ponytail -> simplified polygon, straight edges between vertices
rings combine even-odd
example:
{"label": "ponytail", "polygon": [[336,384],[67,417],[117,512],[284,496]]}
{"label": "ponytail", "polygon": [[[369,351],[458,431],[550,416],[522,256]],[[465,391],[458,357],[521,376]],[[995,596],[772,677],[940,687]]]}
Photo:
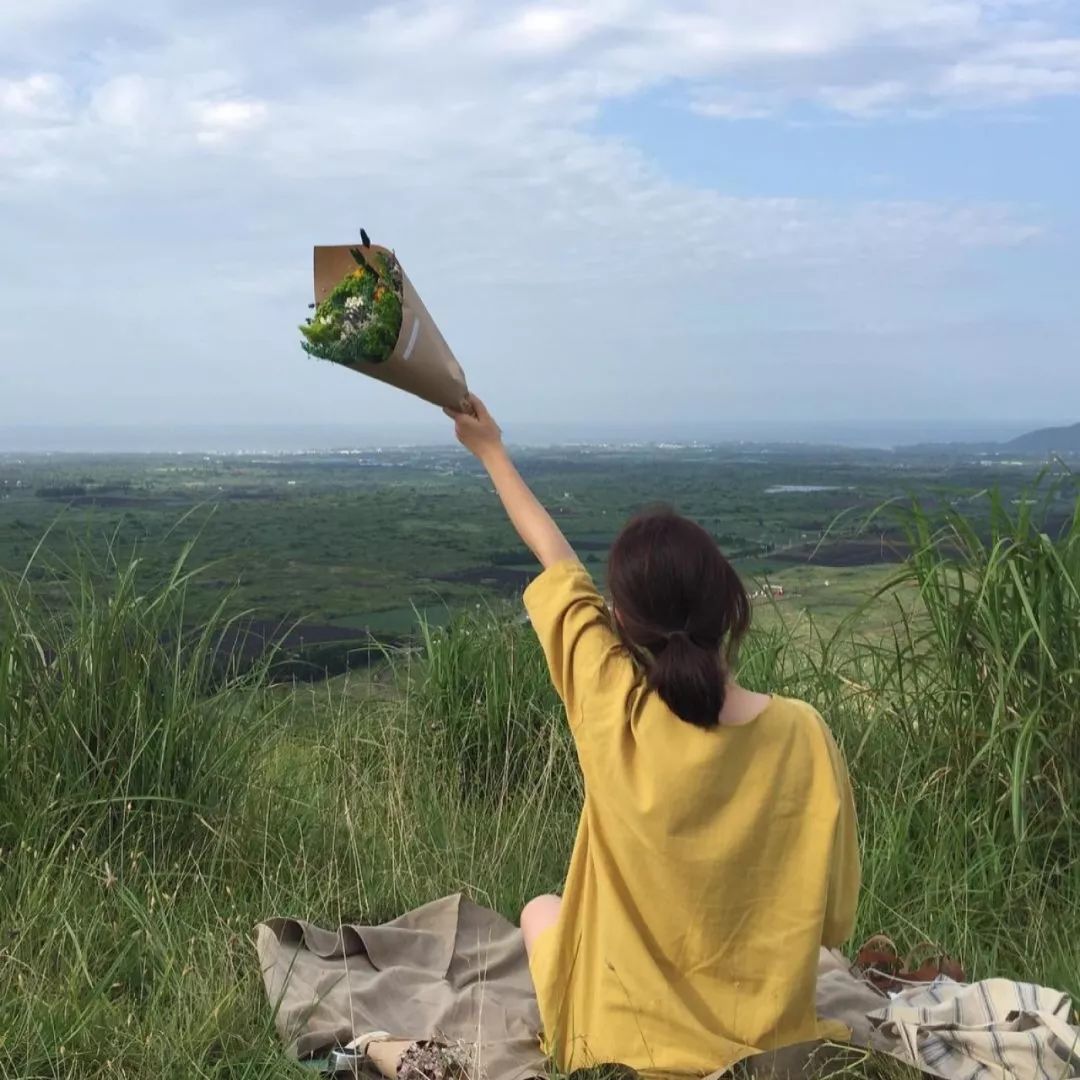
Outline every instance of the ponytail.
{"label": "ponytail", "polygon": [[719,651],[719,643],[711,647],[699,644],[684,631],[678,631],[669,635],[663,644],[655,648],[651,662],[648,666],[648,682],[672,712],[688,723],[703,728],[717,727],[725,698],[725,679]]}
{"label": "ponytail", "polygon": [[609,559],[608,578],[619,633],[625,645],[645,666],[649,686],[679,719],[702,728],[717,728],[725,699],[727,669],[751,621],[751,602],[737,574],[706,529],[670,510],[662,509],[636,517],[622,530],[612,547]]}

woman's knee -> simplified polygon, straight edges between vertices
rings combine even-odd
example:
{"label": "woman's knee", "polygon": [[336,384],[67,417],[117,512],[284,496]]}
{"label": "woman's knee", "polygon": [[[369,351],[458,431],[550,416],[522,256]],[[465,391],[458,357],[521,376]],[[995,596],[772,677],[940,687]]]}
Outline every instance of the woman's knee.
{"label": "woman's knee", "polygon": [[543,932],[556,923],[561,906],[561,896],[549,894],[536,897],[525,906],[521,914],[521,926],[527,952],[531,954],[535,942]]}

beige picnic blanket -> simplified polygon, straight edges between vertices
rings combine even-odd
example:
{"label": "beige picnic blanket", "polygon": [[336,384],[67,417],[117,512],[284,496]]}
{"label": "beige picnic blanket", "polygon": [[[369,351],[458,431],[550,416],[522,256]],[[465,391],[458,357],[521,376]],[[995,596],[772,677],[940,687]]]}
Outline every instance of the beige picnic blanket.
{"label": "beige picnic blanket", "polygon": [[437,1039],[471,1044],[487,1080],[521,1080],[538,1074],[544,1068],[538,1040],[540,1018],[519,930],[500,916],[458,894],[428,904],[386,924],[372,927],[350,925],[327,931],[295,919],[275,918],[256,927],[256,947],[277,1029],[290,1051],[299,1057],[316,1056],[368,1032],[381,1030],[408,1040]]}
{"label": "beige picnic blanket", "polygon": [[[256,927],[256,947],[277,1030],[291,1052],[300,1058],[318,1056],[367,1032],[381,1030],[404,1040],[436,1040],[467,1045],[485,1080],[518,1080],[547,1074],[538,1039],[540,1021],[519,929],[494,912],[458,894],[433,902],[381,926],[348,925],[330,931],[293,918],[270,919]],[[947,1080],[1080,1080],[1080,1029],[1070,1025],[1071,1003],[1065,994],[999,978],[964,986],[946,979],[911,987],[890,999],[856,976],[842,955],[822,949],[817,988],[818,1014],[845,1023],[852,1031],[851,1047],[839,1052],[852,1072],[852,1057],[877,1050]],[[818,1044],[777,1051],[745,1062],[741,1068],[755,1076],[800,1077],[820,1071],[834,1051]]]}

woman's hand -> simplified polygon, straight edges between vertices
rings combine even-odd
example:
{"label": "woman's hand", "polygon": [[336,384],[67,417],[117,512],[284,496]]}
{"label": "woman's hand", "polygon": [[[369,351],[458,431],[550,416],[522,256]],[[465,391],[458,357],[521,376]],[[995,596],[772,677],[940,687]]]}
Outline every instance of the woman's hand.
{"label": "woman's hand", "polygon": [[482,461],[503,448],[501,430],[481,400],[474,395],[470,395],[468,401],[474,411],[473,414],[444,409],[444,413],[455,421],[456,436],[460,443]]}

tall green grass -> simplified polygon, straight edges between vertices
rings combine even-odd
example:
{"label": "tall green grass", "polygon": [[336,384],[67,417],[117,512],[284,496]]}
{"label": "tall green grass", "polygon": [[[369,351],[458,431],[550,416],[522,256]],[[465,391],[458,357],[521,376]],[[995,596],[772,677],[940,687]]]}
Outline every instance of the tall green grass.
{"label": "tall green grass", "polygon": [[419,673],[418,705],[434,752],[456,773],[463,793],[480,793],[517,788],[553,757],[570,770],[570,742],[561,707],[550,680],[543,653],[536,638],[520,619],[482,609],[457,615],[447,626],[433,627],[426,618],[420,621],[424,663]]}
{"label": "tall green grass", "polygon": [[[1037,859],[1052,857],[1075,863],[1080,834],[1073,828],[1080,803],[1080,726],[1076,725],[1080,686],[1080,501],[1057,537],[1041,529],[1037,522],[1046,516],[1046,500],[1022,499],[1013,512],[997,493],[989,493],[989,531],[981,533],[968,518],[951,508],[939,523],[917,507],[901,517],[913,554],[885,591],[917,590],[916,617],[902,620],[885,689],[897,709],[918,709],[924,720],[915,737],[952,746],[949,763],[959,787],[984,790],[996,828],[1008,818],[1015,845]],[[912,671],[923,677],[914,685],[906,676]]]}
{"label": "tall green grass", "polygon": [[1054,484],[1009,508],[996,493],[985,493],[981,527],[953,508],[935,515],[919,505],[891,511],[912,553],[871,602],[891,604],[895,614],[889,634],[859,637],[858,614],[813,659],[812,692],[842,736],[859,790],[868,876],[862,926],[911,924],[906,937],[926,935],[968,957],[976,972],[1041,978],[1074,991],[1080,988],[1075,897],[1080,896],[1080,745],[1076,720],[1080,646],[1080,504],[1072,496],[1069,515],[1052,535],[1037,526],[1062,505],[1059,486]]}
{"label": "tall green grass", "polygon": [[[250,944],[250,926],[270,914],[292,914],[330,925],[347,920],[379,921],[459,888],[513,917],[531,895],[561,886],[582,792],[570,744],[531,629],[516,615],[467,611],[443,630],[425,629],[416,649],[395,653],[382,671],[295,688],[267,686],[265,669],[243,676],[221,665],[217,643],[229,625],[225,609],[194,633],[184,619],[187,564],[151,592],[139,588],[136,566],[83,564],[45,590],[13,579],[0,594],[0,1077],[274,1077],[307,1075],[281,1057]],[[835,635],[780,618],[750,636],[740,656],[740,677],[750,686],[808,698],[825,714],[848,754],[860,813],[865,871],[858,934],[886,929],[904,945],[931,940],[961,955],[975,975],[1020,975],[1080,994],[1080,881],[1075,702],[1079,525],[1075,516],[1061,535],[1043,536],[1025,510],[998,506],[987,534],[915,509],[906,515],[915,553],[877,600],[896,608],[892,632],[863,634],[858,616]]]}
{"label": "tall green grass", "polygon": [[168,579],[149,593],[140,589],[137,559],[121,565],[109,552],[103,564],[87,558],[54,579],[55,588],[43,593],[29,587],[27,577],[0,582],[0,807],[0,847],[7,848],[25,836],[31,821],[48,824],[51,833],[73,832],[82,842],[107,846],[122,836],[146,833],[156,841],[188,826],[196,814],[211,815],[231,801],[255,743],[274,718],[266,698],[255,692],[264,672],[239,673],[220,647],[236,622],[226,614],[227,597],[197,629],[188,627],[185,610],[190,571],[185,550]]}

